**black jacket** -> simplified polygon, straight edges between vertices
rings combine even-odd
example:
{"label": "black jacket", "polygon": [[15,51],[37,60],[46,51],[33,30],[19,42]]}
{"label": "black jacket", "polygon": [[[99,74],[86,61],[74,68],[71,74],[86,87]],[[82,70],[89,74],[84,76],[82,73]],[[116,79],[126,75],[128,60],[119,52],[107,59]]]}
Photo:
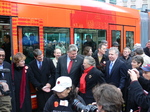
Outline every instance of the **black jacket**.
{"label": "black jacket", "polygon": [[148,47],[146,47],[143,49],[146,55],[150,57],[150,51]]}
{"label": "black jacket", "polygon": [[100,62],[99,63],[98,54],[96,52],[93,56],[93,57],[95,60],[96,64],[96,68],[100,70],[104,73],[105,73],[106,60],[107,62],[109,60],[107,55],[104,54]]}
{"label": "black jacket", "polygon": [[101,71],[94,67],[94,68],[90,70],[90,72],[86,75],[85,79],[86,83],[86,93],[85,94],[81,93],[80,94],[80,95],[84,100],[86,104],[92,104],[90,103],[95,102],[93,95],[92,90],[96,85],[100,84],[105,83],[105,81],[103,73]]}
{"label": "black jacket", "polygon": [[[72,102],[69,102],[69,99],[67,97],[62,99],[61,99],[56,95],[55,94],[51,96],[48,100],[45,105],[44,110],[43,112],[80,112],[76,110],[78,108],[76,106],[78,105],[77,101],[76,103]],[[84,106],[85,104],[83,100],[80,96],[77,96],[77,98]],[[66,102],[66,104],[62,104],[62,102]]]}
{"label": "black jacket", "polygon": [[72,82],[76,88],[77,84],[78,85],[80,77],[81,77],[82,71],[83,57],[82,57],[78,55],[77,55],[76,59],[73,60],[73,64],[71,69],[70,72],[71,73],[68,73],[67,68],[67,55],[62,55],[64,56],[59,57],[56,70],[56,74],[55,79],[56,79],[61,76],[69,76],[72,80]]}
{"label": "black jacket", "polygon": [[141,85],[139,85],[141,84],[137,81],[133,81],[133,83],[132,81],[129,87],[129,93],[132,97],[132,98],[137,105],[141,107],[141,112],[149,112],[148,109],[150,109],[150,93],[147,94],[147,96],[143,90],[142,86],[141,86],[142,84],[143,86],[142,82]]}

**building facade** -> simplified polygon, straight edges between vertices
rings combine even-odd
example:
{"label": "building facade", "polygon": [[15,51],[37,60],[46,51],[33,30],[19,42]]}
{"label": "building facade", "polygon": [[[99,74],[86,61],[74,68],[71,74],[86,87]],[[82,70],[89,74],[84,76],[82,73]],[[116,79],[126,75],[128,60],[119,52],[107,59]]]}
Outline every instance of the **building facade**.
{"label": "building facade", "polygon": [[117,0],[116,6],[117,5],[118,5],[131,8],[140,10],[141,11],[146,11],[144,10],[149,9],[150,11],[150,0]]}
{"label": "building facade", "polygon": [[115,4],[116,5],[117,4],[117,0],[94,0],[96,1],[105,2],[106,3]]}

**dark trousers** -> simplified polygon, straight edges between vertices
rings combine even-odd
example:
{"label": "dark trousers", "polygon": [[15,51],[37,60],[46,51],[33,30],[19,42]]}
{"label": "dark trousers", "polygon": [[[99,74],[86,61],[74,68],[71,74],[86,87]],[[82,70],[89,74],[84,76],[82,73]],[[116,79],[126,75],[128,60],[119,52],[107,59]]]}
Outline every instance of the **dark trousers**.
{"label": "dark trousers", "polygon": [[43,91],[37,91],[37,102],[38,108],[38,112],[43,112],[43,111],[45,104],[49,98],[52,94],[52,92],[48,93],[47,93]]}

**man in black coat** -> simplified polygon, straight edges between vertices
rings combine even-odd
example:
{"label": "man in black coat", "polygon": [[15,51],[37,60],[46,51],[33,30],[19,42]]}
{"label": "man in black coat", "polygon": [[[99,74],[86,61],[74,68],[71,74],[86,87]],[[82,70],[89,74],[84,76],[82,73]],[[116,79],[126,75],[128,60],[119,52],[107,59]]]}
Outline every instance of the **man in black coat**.
{"label": "man in black coat", "polygon": [[145,54],[150,57],[150,39],[147,43],[145,48],[143,49]]}
{"label": "man in black coat", "polygon": [[125,47],[123,51],[123,55],[118,58],[123,61],[127,66],[128,69],[131,69],[132,68],[131,64],[132,58],[130,55],[131,51],[130,48],[126,47]]}
{"label": "man in black coat", "polygon": [[96,64],[96,68],[100,70],[104,73],[105,73],[106,60],[107,62],[108,60],[108,56],[105,54],[107,50],[107,47],[106,43],[103,43],[99,44],[98,48],[98,52],[93,55],[93,57],[95,60]]}
{"label": "man in black coat", "polygon": [[67,54],[60,57],[59,57],[57,65],[56,74],[55,80],[56,79],[61,76],[69,76],[72,80],[75,87],[77,87],[78,83],[79,85],[79,80],[81,76],[82,72],[81,69],[82,71],[83,58],[81,56],[77,55],[78,48],[77,47],[75,44],[73,44],[69,45],[69,46]]}
{"label": "man in black coat", "polygon": [[4,35],[3,42],[4,40],[4,42],[1,47],[3,49],[4,49],[6,55],[5,56],[5,61],[9,62],[10,64],[11,62],[10,58],[11,54],[11,46],[10,39],[10,35]]}
{"label": "man in black coat", "polygon": [[[7,98],[4,96],[0,96],[1,98],[0,98],[2,101],[3,98],[2,97],[5,97],[5,101],[6,102],[0,101],[1,102],[5,103],[4,104],[3,106],[2,104],[3,109],[9,109],[9,111],[12,105],[12,110],[13,108],[12,112],[15,112],[14,105],[15,105],[13,101],[14,99],[13,94],[14,96],[13,91],[11,79],[11,75],[9,69],[10,71],[11,67],[10,63],[9,63],[5,61],[4,62],[5,56],[5,51],[4,50],[0,48],[0,70],[1,68],[0,77],[0,83],[2,81],[6,81],[7,85],[8,84],[10,92],[11,92],[10,95],[11,99],[12,97],[12,102],[10,98]],[[4,70],[4,69],[8,69],[9,70]],[[0,111],[2,111],[1,108]],[[5,111],[7,110],[2,110]],[[7,102],[6,100],[7,99]]]}
{"label": "man in black coat", "polygon": [[53,63],[51,59],[45,58],[44,59],[43,54],[41,50],[40,49],[36,49],[33,51],[34,57],[35,59],[29,63],[29,67],[30,66],[32,71],[34,75],[35,80],[34,85],[35,85],[36,83],[37,87],[35,87],[37,95],[38,111],[39,112],[43,112],[43,108],[44,108],[46,102],[52,93],[51,91],[50,93],[50,88],[52,88],[54,86],[55,82],[55,78],[54,76],[55,72],[55,68]]}
{"label": "man in black coat", "polygon": [[[144,76],[140,76],[138,70],[134,69],[130,70],[128,70],[128,72],[130,76],[131,82],[129,88],[129,92],[132,97],[132,102],[136,102],[134,103],[141,107],[140,112],[150,112],[150,87],[149,83],[150,85],[150,64],[148,64],[145,66],[140,68],[143,70],[143,74],[142,75]],[[147,91],[142,90],[144,89]]]}

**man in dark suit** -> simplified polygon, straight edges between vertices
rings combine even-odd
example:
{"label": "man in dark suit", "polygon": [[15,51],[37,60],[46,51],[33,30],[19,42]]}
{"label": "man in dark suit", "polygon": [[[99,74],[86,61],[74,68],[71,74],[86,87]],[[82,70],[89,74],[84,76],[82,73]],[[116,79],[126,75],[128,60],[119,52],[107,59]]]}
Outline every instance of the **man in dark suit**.
{"label": "man in dark suit", "polygon": [[125,63],[118,59],[118,56],[119,52],[118,48],[114,47],[111,47],[109,50],[109,62],[108,60],[106,64],[105,79],[107,83],[110,83],[114,85],[119,89],[122,90],[124,88],[126,80],[127,74],[127,68],[125,64]]}
{"label": "man in dark suit", "polygon": [[[1,68],[0,77],[0,83],[5,81],[5,83],[7,83],[9,87],[10,92],[11,90],[11,94],[10,95],[10,96],[0,96],[1,98],[0,97],[0,102],[2,103],[4,103],[0,106],[0,111],[10,111],[11,109],[11,105],[12,107],[14,107],[13,96],[12,84],[11,79],[11,75],[9,71],[11,69],[11,67],[10,63],[9,63],[5,61],[4,62],[5,56],[5,51],[4,50],[0,48],[0,70]],[[5,69],[3,68],[7,69],[5,68],[10,69],[7,71],[6,69],[5,71],[1,69]],[[11,95],[12,99],[12,105],[11,102],[11,98],[10,97]],[[12,108],[13,109],[12,112],[15,112],[14,108]],[[1,110],[2,109],[3,107],[3,110]],[[4,102],[3,100],[4,98]]]}
{"label": "man in dark suit", "polygon": [[47,100],[50,96],[52,93],[51,91],[50,93],[50,88],[52,88],[54,86],[55,82],[55,78],[54,76],[55,72],[55,68],[53,63],[51,59],[45,58],[44,57],[42,51],[40,49],[36,49],[33,51],[34,57],[35,59],[29,63],[29,67],[30,66],[32,71],[34,75],[35,81],[37,81],[33,83],[36,83],[37,87],[35,87],[37,95],[38,111],[39,112],[43,112],[43,109]]}
{"label": "man in dark suit", "polygon": [[72,45],[69,45],[68,49],[67,54],[60,57],[59,57],[57,65],[56,74],[56,78],[54,79],[56,79],[61,76],[69,76],[73,81],[74,86],[77,87],[80,78],[82,73],[81,71],[82,67],[81,67],[83,63],[83,58],[77,55],[78,48],[77,47],[75,44],[70,44]]}

